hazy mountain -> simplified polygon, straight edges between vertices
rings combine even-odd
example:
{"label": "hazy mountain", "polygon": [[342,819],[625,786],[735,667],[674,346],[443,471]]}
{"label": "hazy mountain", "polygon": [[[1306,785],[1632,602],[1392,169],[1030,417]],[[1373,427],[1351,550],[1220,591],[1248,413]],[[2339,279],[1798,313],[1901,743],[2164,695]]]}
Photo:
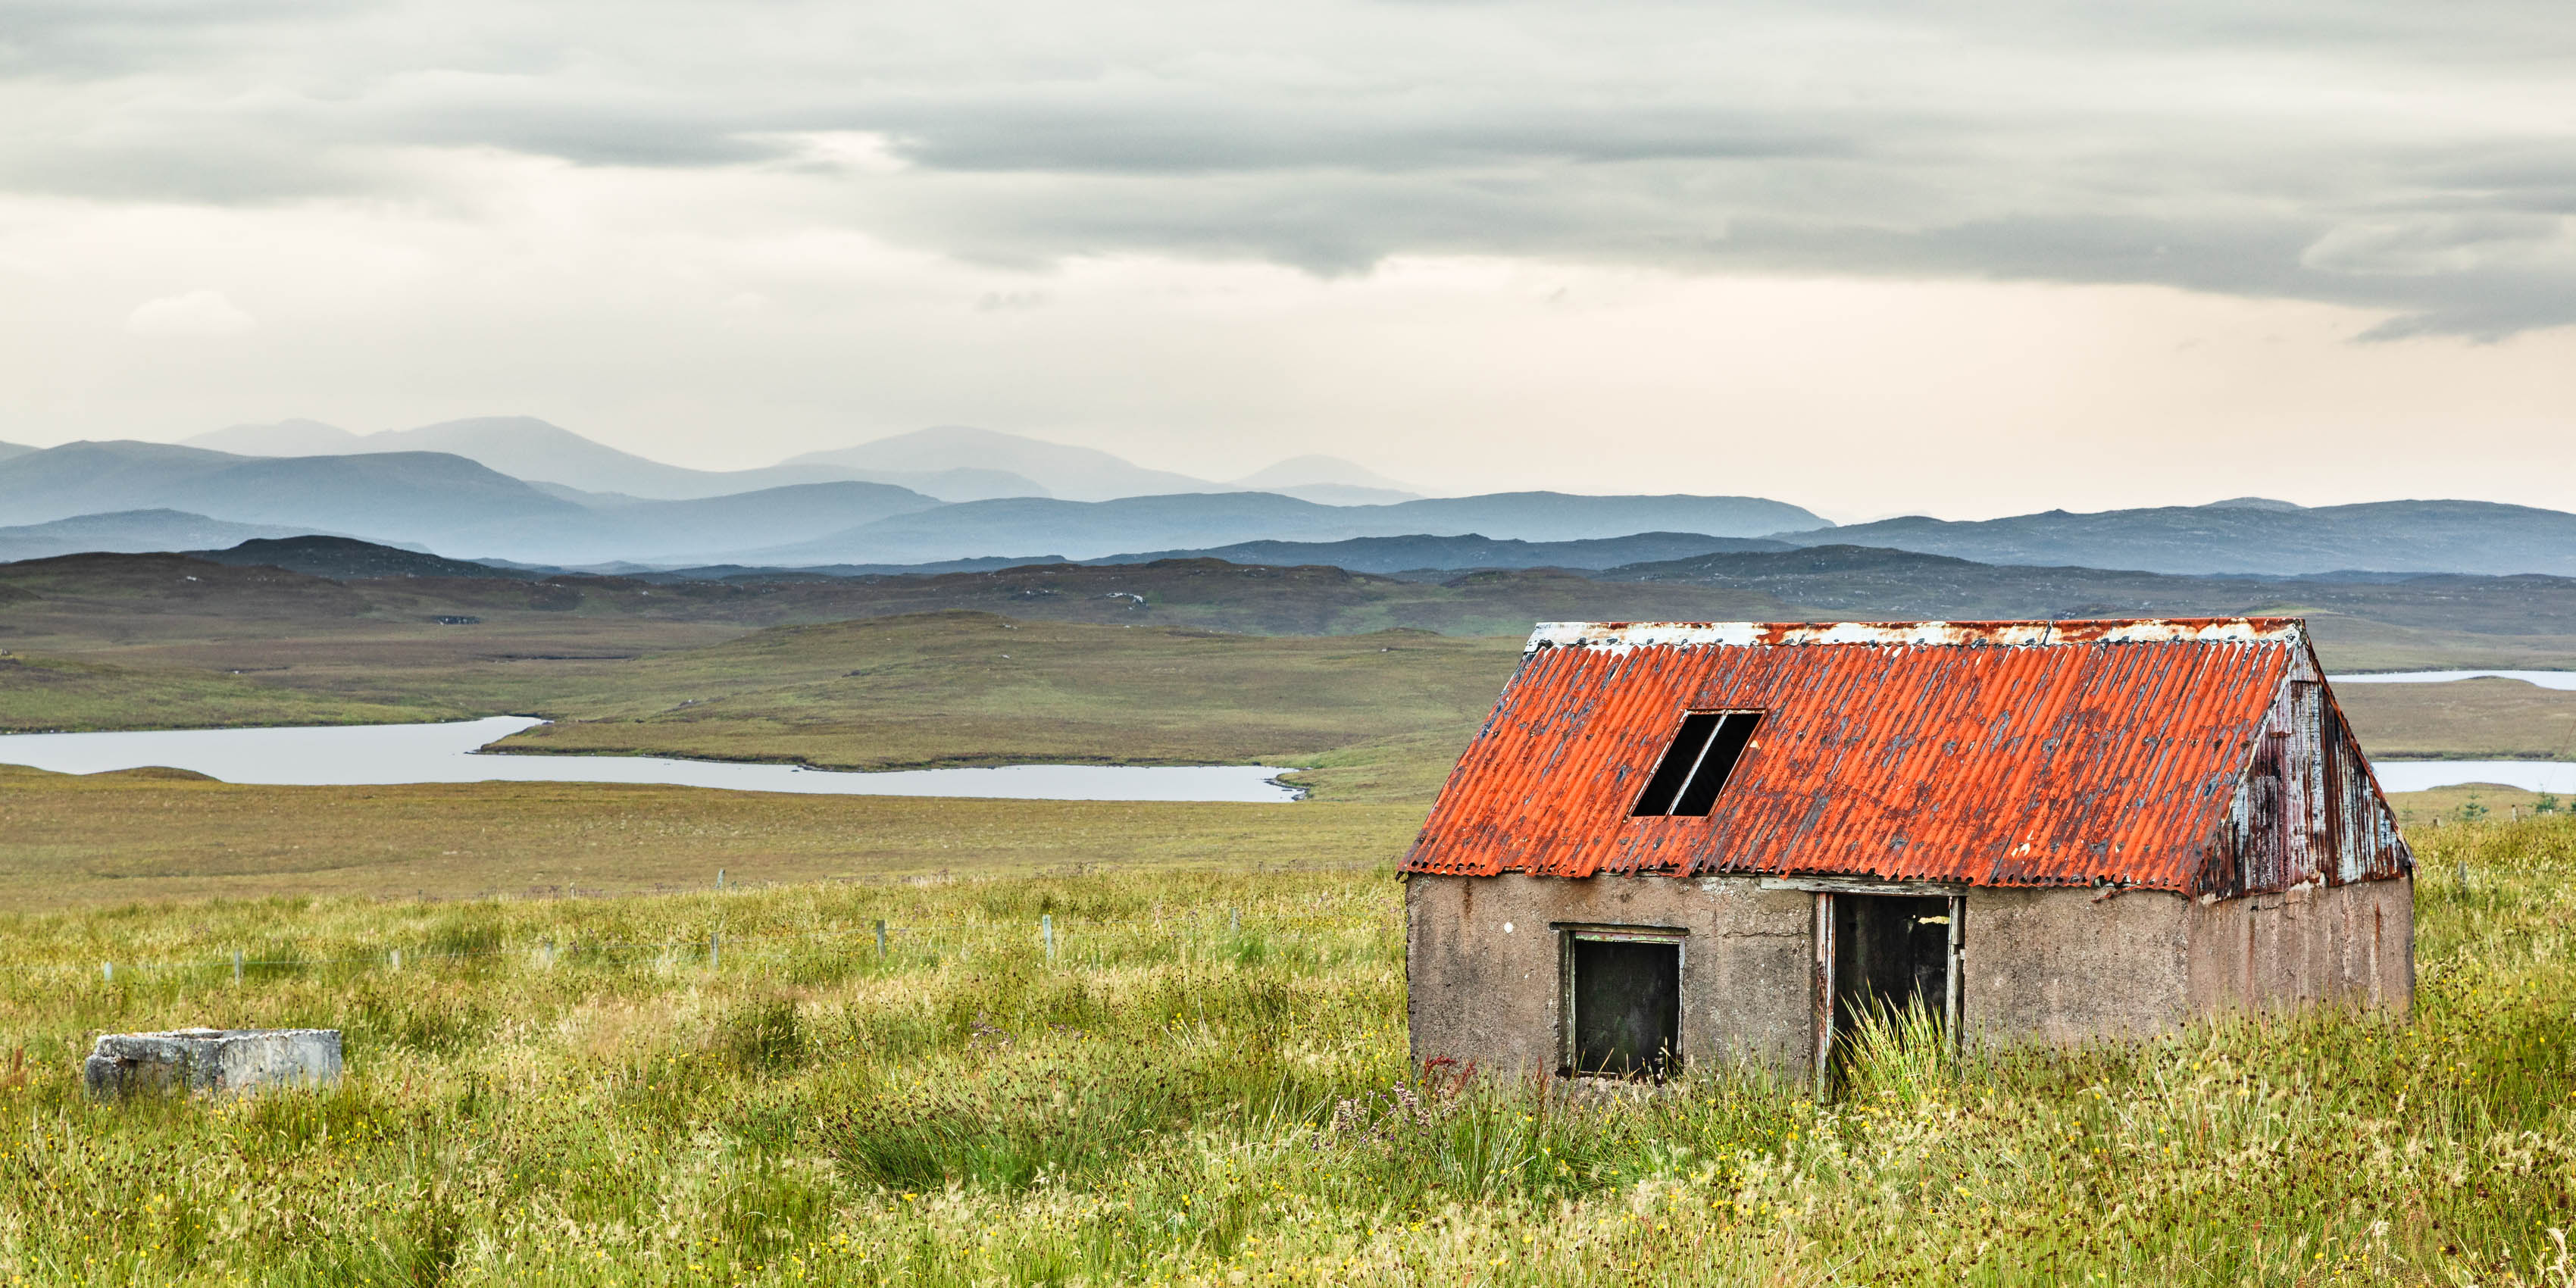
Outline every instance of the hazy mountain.
{"label": "hazy mountain", "polygon": [[1782,551],[1798,549],[1787,543],[1762,539],[1713,537],[1697,534],[1654,532],[1611,538],[1560,542],[1496,540],[1478,535],[1367,537],[1334,542],[1257,541],[1210,549],[1124,554],[1085,561],[1094,564],[1133,564],[1173,558],[1215,558],[1238,564],[1282,566],[1327,565],[1352,571],[1384,574],[1488,568],[1534,568],[1605,569],[1650,561],[1676,560],[1715,552]]}
{"label": "hazy mountain", "polygon": [[748,538],[783,543],[803,541],[882,519],[938,508],[942,502],[906,489],[877,483],[842,481],[787,486],[727,496],[675,501],[629,501],[621,505],[505,520],[457,529],[442,544],[452,550],[561,564],[589,564],[681,558],[733,547]]}
{"label": "hazy mountain", "polygon": [[230,544],[250,539],[295,536],[307,530],[298,527],[234,523],[168,509],[152,509],[82,515],[33,525],[0,528],[0,562],[88,552],[128,553],[169,551]]}
{"label": "hazy mountain", "polygon": [[23,455],[39,449],[16,444],[0,442],[0,460],[6,460],[16,456]]}
{"label": "hazy mountain", "polygon": [[704,471],[671,465],[611,448],[534,417],[507,416],[463,419],[411,429],[360,435],[309,419],[233,426],[186,439],[186,445],[246,455],[281,457],[431,451],[463,457],[584,504],[617,504],[619,499],[699,499],[813,482],[868,481],[902,487],[951,502],[1009,496],[1048,495],[1045,488],[1004,470],[978,467],[925,471],[874,471],[828,465],[783,465],[736,471]]}
{"label": "hazy mountain", "polygon": [[348,538],[318,535],[244,541],[227,549],[184,550],[192,557],[224,565],[276,567],[312,576],[343,580],[359,578],[432,577],[530,579],[531,573],[401,549]]}
{"label": "hazy mountain", "polygon": [[1809,533],[1781,531],[1778,539],[1803,544],[1865,545],[1948,555],[1990,563],[2082,566],[2177,573],[2295,574],[2359,569],[2397,572],[2576,573],[2576,513],[2474,501],[2414,500],[2312,508],[2247,498],[2211,506],[2122,510],[2081,514],[2061,510],[1971,523],[1911,516]]}
{"label": "hazy mountain", "polygon": [[1130,497],[1222,491],[1224,486],[1188,476],[1143,468],[1107,452],[970,427],[940,426],[889,437],[847,448],[807,453],[791,458],[783,465],[831,465],[871,471],[936,471],[982,469],[1006,471],[1040,484],[1045,495],[1077,501],[1099,501]]}
{"label": "hazy mountain", "polygon": [[1308,455],[1287,459],[1234,482],[1232,486],[1248,490],[1271,492],[1328,505],[1390,504],[1419,498],[1422,493],[1349,461],[1327,455]]}
{"label": "hazy mountain", "polygon": [[998,500],[957,505],[895,517],[794,546],[738,550],[708,561],[788,565],[921,563],[1035,551],[1088,560],[1139,550],[1195,549],[1266,540],[1335,541],[1358,537],[1480,534],[1504,540],[1566,541],[1625,536],[1643,532],[1689,532],[1746,537],[1784,527],[1821,525],[1824,521],[1799,507],[1753,498],[1571,496],[1545,492],[1418,500],[1390,505],[1334,507],[1269,493],[1247,492],[1134,497],[1091,503],[1057,500]]}
{"label": "hazy mountain", "polygon": [[371,539],[429,542],[477,525],[585,511],[467,459],[435,453],[394,453],[328,457],[268,458],[245,457],[177,445],[128,442],[78,442],[0,460],[0,522],[39,523],[81,515],[150,508],[171,509],[228,521],[362,535]]}
{"label": "hazy mountain", "polygon": [[185,445],[247,456],[287,456],[342,455],[376,450],[366,446],[367,436],[311,419],[294,418],[269,424],[247,423],[233,425],[183,440]]}

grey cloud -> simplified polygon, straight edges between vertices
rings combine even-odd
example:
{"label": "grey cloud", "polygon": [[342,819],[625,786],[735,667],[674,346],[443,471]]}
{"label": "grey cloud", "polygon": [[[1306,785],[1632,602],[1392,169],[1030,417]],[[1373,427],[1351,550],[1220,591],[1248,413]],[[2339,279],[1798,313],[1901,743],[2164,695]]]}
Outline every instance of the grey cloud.
{"label": "grey cloud", "polygon": [[682,5],[428,8],[414,0],[321,9],[292,0],[47,2],[9,32],[0,106],[38,107],[0,126],[0,181],[18,188],[221,202],[276,200],[394,183],[380,154],[399,147],[493,147],[595,165],[674,169],[807,168],[792,138],[831,130],[882,134],[905,170],[837,175],[846,219],[875,232],[988,262],[1024,264],[1104,250],[1263,258],[1336,274],[1412,251],[1571,256],[1674,266],[2149,283],[2396,310],[2378,333],[2491,335],[2576,322],[2576,146],[2541,127],[2576,110],[2576,29],[2552,4],[2340,2],[2079,6],[2011,0],[1930,17],[1920,5],[1353,4],[1301,7],[1118,3],[1048,29],[1058,10],[1001,4],[908,28],[797,0],[729,9],[730,29]]}

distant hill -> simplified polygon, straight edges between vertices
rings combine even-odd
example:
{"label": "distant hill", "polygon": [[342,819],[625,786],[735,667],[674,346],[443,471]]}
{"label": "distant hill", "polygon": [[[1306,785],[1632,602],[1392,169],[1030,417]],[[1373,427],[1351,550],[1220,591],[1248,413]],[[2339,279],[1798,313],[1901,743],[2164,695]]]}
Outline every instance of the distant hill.
{"label": "distant hill", "polygon": [[416,452],[321,457],[255,458],[174,445],[130,442],[80,442],[23,454],[0,463],[0,522],[32,524],[83,515],[140,509],[169,509],[235,522],[357,534],[376,540],[433,542],[466,527],[585,512],[580,508],[469,460],[450,455]]}
{"label": "distant hill", "polygon": [[17,444],[0,442],[0,460],[6,460],[16,456],[23,455],[39,449]]}
{"label": "distant hill", "polygon": [[1720,552],[1796,550],[1787,543],[1761,539],[1712,537],[1698,534],[1655,532],[1612,538],[1558,542],[1496,540],[1479,535],[1370,537],[1333,542],[1260,541],[1202,550],[1123,554],[1085,562],[1101,565],[1144,563],[1173,558],[1218,558],[1232,563],[1283,566],[1322,565],[1369,573],[1447,572],[1483,568],[1538,568],[1599,569]]}
{"label": "distant hill", "polygon": [[690,555],[728,548],[750,536],[785,542],[807,540],[856,525],[940,508],[940,501],[900,487],[867,482],[841,481],[792,485],[739,494],[690,500],[629,501],[617,506],[481,524],[455,530],[444,543],[456,551],[566,564],[684,560]]}
{"label": "distant hill", "polygon": [[1498,540],[1577,541],[1655,532],[1685,532],[1745,538],[1789,526],[1822,526],[1824,521],[1796,506],[1756,498],[1580,496],[1543,492],[1418,500],[1389,505],[1338,507],[1258,492],[1134,497],[1102,502],[1004,500],[970,503],[895,517],[798,545],[727,552],[718,562],[803,566],[834,563],[883,564],[920,563],[1040,551],[1079,560],[1146,550],[1208,549],[1255,541],[1337,541],[1360,537],[1481,534]]}
{"label": "distant hill", "polygon": [[237,455],[280,456],[345,455],[367,451],[365,436],[312,419],[294,418],[273,423],[242,423],[187,438],[183,444]]}
{"label": "distant hill", "polygon": [[1308,455],[1287,459],[1232,482],[1232,486],[1246,490],[1272,492],[1322,504],[1341,505],[1390,504],[1420,498],[1420,492],[1344,459],[1323,455]]}
{"label": "distant hill", "polygon": [[2321,578],[2170,574],[2077,567],[1983,564],[1942,555],[1835,544],[1774,553],[1724,553],[1621,567],[1589,574],[1600,581],[1683,585],[1760,595],[1795,605],[1817,620],[2040,619],[2124,616],[2194,616],[2257,613],[2309,616],[2322,631],[2341,639],[2393,640],[2384,633],[2357,632],[2336,619],[2366,620],[2432,636],[2461,632],[2533,640],[2576,635],[2576,578],[2533,575],[2418,574],[2406,577]]}
{"label": "distant hill", "polygon": [[2079,515],[2061,510],[1972,523],[1910,517],[1853,525],[1826,532],[1779,532],[1779,539],[1804,544],[1849,544],[1910,550],[2001,564],[2068,565],[2175,573],[2295,574],[2352,571],[2576,574],[2576,514],[2478,501],[2406,500],[2312,508],[2258,498],[2242,498],[2209,506],[2119,510]]}
{"label": "distant hill", "polygon": [[227,549],[185,551],[191,557],[229,566],[271,567],[336,580],[403,577],[495,578],[526,579],[533,574],[340,537],[300,536],[287,538],[247,540]]}
{"label": "distant hill", "polygon": [[969,468],[1007,471],[1041,485],[1045,495],[1076,501],[1099,501],[1131,497],[1222,491],[1224,486],[1189,476],[1144,468],[1104,451],[1049,442],[1020,435],[962,426],[939,426],[879,439],[847,448],[806,453],[789,459],[782,467],[824,465],[875,471],[931,472]]}
{"label": "distant hill", "polygon": [[596,508],[550,493],[455,455],[418,452],[275,458],[245,457],[165,444],[81,442],[0,461],[0,518],[48,523],[71,514],[152,508],[254,527],[190,533],[168,527],[147,544],[141,535],[116,544],[123,549],[210,549],[244,539],[320,532],[391,544],[421,544],[454,556],[491,556],[558,564],[689,557],[751,541],[791,542],[941,505],[933,498],[891,485],[851,481],[800,484],[710,498],[676,501],[624,500]]}
{"label": "distant hill", "polygon": [[238,425],[189,438],[188,445],[249,455],[278,456],[341,455],[428,451],[460,456],[519,479],[592,493],[620,494],[640,499],[698,499],[814,482],[874,481],[920,489],[945,501],[1046,494],[1043,488],[1004,471],[982,466],[881,477],[870,472],[826,465],[783,465],[736,471],[704,471],[671,465],[615,449],[540,419],[520,415],[460,419],[411,429],[362,435],[310,420],[291,420],[269,425]]}
{"label": "distant hill", "polygon": [[225,545],[246,540],[300,535],[304,530],[292,526],[233,523],[165,508],[83,515],[32,525],[0,528],[0,562],[45,558],[84,552],[156,552]]}

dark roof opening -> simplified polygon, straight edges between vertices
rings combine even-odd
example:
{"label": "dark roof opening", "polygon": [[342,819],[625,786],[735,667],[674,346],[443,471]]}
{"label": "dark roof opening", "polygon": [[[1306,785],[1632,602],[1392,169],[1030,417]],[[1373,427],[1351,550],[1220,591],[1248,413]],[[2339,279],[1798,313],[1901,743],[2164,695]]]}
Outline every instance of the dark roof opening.
{"label": "dark roof opening", "polygon": [[1761,717],[1759,712],[1686,712],[1679,730],[1632,808],[1632,816],[1708,816],[1734,767],[1740,759]]}

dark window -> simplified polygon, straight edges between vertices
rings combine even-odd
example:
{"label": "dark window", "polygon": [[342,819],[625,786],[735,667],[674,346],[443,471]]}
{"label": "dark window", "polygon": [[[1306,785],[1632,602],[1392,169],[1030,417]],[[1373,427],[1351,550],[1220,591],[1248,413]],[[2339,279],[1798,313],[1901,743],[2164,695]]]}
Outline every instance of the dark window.
{"label": "dark window", "polygon": [[1694,712],[1685,714],[1681,727],[1631,810],[1634,816],[1707,816],[1762,718],[1756,712]]}
{"label": "dark window", "polygon": [[1660,1078],[1679,1071],[1680,944],[1672,942],[1590,939],[1577,935],[1571,946],[1572,1072],[1603,1076]]}

